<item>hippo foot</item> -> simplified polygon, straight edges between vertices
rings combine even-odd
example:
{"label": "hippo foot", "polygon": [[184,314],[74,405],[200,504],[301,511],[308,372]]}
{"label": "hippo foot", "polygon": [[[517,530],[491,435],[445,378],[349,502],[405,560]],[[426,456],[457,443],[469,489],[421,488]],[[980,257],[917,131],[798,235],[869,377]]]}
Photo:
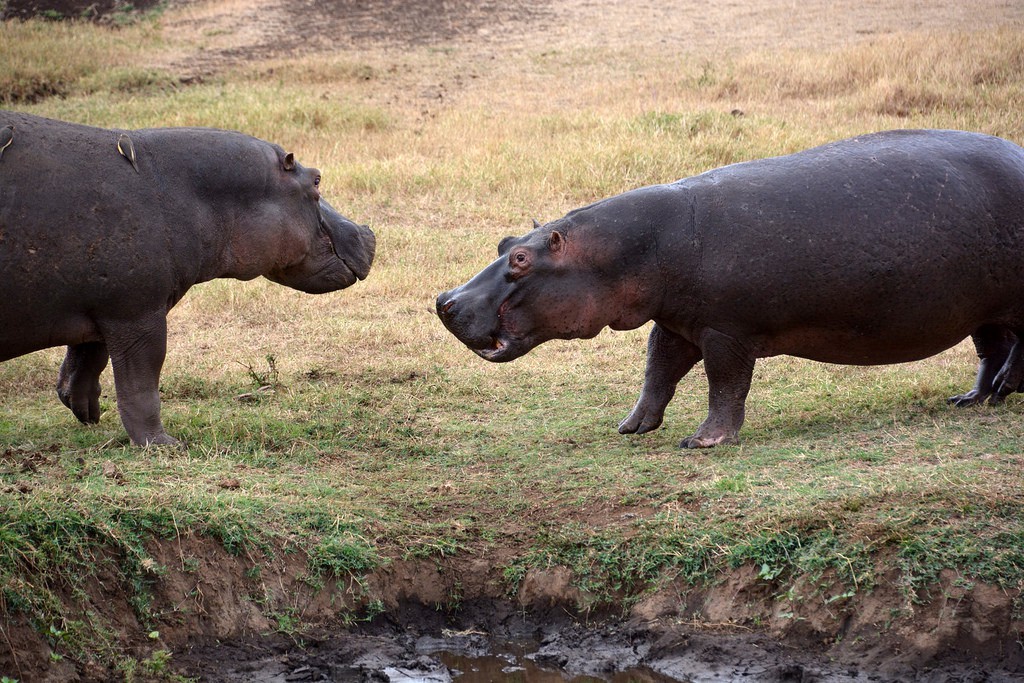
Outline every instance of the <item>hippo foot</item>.
{"label": "hippo foot", "polygon": [[996,388],[989,401],[994,405],[1000,403],[1008,396],[1013,393],[1021,391],[1021,383],[1014,378],[1010,378],[1001,381],[998,375],[993,384]]}
{"label": "hippo foot", "polygon": [[[964,407],[983,404],[990,393],[973,389],[965,393],[953,396],[947,399],[947,403],[951,404],[957,407]],[[998,396],[991,394],[991,401],[998,402]]]}
{"label": "hippo foot", "polygon": [[99,422],[101,413],[99,400],[101,392],[99,378],[107,363],[108,357],[106,344],[100,342],[89,342],[67,347],[66,356],[60,367],[56,389],[60,400],[75,416],[81,423],[94,424]]}
{"label": "hippo foot", "polygon": [[618,432],[621,434],[643,434],[658,428],[662,423],[664,417],[660,414],[653,414],[638,407],[633,410],[618,426]]}
{"label": "hippo foot", "polygon": [[187,447],[183,442],[165,433],[161,433],[144,439],[137,440],[131,439],[138,444],[147,447],[168,447],[185,449]]}
{"label": "hippo foot", "polygon": [[681,440],[679,447],[687,449],[706,448],[710,448],[719,445],[735,445],[739,443],[739,438],[735,435],[724,434],[712,437],[696,434]]}
{"label": "hippo foot", "polygon": [[64,406],[71,410],[75,417],[83,424],[95,424],[99,422],[101,413],[99,402],[100,391],[97,384],[96,389],[84,392],[72,390],[69,382],[63,380],[57,387],[57,395]]}

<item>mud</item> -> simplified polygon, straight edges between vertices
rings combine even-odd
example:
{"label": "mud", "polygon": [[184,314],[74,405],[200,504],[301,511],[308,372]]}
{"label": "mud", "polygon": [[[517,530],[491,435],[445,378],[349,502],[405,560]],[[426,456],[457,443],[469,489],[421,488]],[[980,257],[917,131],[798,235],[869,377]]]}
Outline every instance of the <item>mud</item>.
{"label": "mud", "polygon": [[176,672],[205,681],[276,683],[287,681],[388,681],[394,683],[483,683],[487,681],[517,681],[521,683],[556,683],[710,681],[865,683],[871,681],[974,682],[998,683],[1021,680],[1020,674],[963,664],[935,667],[870,667],[834,661],[801,647],[789,647],[760,634],[717,631],[683,625],[652,628],[623,622],[587,623],[565,617],[538,619],[515,609],[510,603],[483,602],[472,606],[462,616],[442,615],[436,611],[406,609],[402,623],[389,616],[344,631],[236,641],[228,644],[195,644],[176,656]]}
{"label": "mud", "polygon": [[488,620],[457,618],[444,628],[433,614],[420,614],[402,625],[389,618],[339,634],[309,635],[300,639],[260,639],[221,645],[196,645],[176,657],[178,672],[207,681],[271,683],[281,681],[359,681],[376,680],[407,683],[415,681],[476,683],[486,681],[520,681],[527,683],[606,681],[662,683],[697,680],[799,681],[811,680],[841,683],[882,679],[853,669],[813,663],[769,640],[742,636],[674,633],[658,634],[648,630],[610,623],[598,626],[567,620],[539,621],[496,604],[476,605],[478,613],[505,614]]}

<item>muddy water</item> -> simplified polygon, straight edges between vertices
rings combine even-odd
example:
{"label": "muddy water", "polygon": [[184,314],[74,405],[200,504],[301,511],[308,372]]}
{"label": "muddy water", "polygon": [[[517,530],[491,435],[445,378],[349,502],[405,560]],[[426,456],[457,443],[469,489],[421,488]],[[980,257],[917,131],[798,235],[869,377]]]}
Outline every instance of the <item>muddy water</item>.
{"label": "muddy water", "polygon": [[785,648],[764,638],[695,633],[657,641],[621,632],[596,634],[580,628],[564,628],[535,639],[495,640],[482,633],[470,631],[412,634],[404,629],[366,633],[337,633],[318,639],[291,640],[272,637],[224,643],[197,644],[173,655],[174,672],[205,683],[289,683],[328,681],[338,683],[691,683],[697,681],[719,683],[780,683],[786,681],[813,681],[817,683],[877,683],[881,681],[913,681],[917,683],[1007,683],[1023,679],[970,667],[879,674]]}
{"label": "muddy water", "polygon": [[586,675],[570,676],[562,669],[542,666],[535,662],[537,644],[529,646],[507,644],[496,648],[494,654],[474,657],[452,652],[438,652],[437,657],[448,668],[456,683],[672,683],[678,679],[662,676],[645,667],[632,668],[601,677]]}
{"label": "muddy water", "polygon": [[[468,655],[463,652],[435,651],[432,643],[423,648],[421,644],[403,653],[371,646],[370,651],[354,657],[351,648],[346,645],[336,651],[314,652],[307,648],[296,648],[274,654],[264,650],[241,652],[229,647],[207,650],[181,672],[203,682],[236,683],[294,683],[309,681],[329,681],[337,683],[365,683],[369,681],[392,683],[673,683],[692,679],[660,675],[645,667],[634,667],[605,674],[586,674],[561,668],[557,662],[529,650],[539,647],[500,646],[485,654]],[[605,669],[617,668],[606,662],[598,666]]]}
{"label": "muddy water", "polygon": [[303,681],[418,683],[656,683],[704,681],[749,683],[812,680],[821,683],[868,683],[879,679],[847,667],[837,668],[825,662],[799,661],[788,651],[765,640],[729,637],[719,634],[672,637],[668,647],[654,645],[652,638],[621,630],[603,629],[599,632],[576,626],[563,626],[556,628],[532,628],[527,638],[521,629],[496,639],[493,633],[439,629],[426,634],[402,627],[378,629],[368,633],[338,632],[319,638],[303,638],[301,642],[272,637],[225,643],[197,644],[173,656],[176,672],[206,683],[296,683]]}
{"label": "muddy water", "polygon": [[485,656],[476,658],[446,653],[441,653],[440,660],[447,666],[458,683],[636,683],[671,683],[677,680],[662,676],[646,668],[629,670],[615,673],[608,678],[598,678],[584,675],[575,677],[570,677],[558,670],[542,668],[528,659],[520,659],[506,655]]}

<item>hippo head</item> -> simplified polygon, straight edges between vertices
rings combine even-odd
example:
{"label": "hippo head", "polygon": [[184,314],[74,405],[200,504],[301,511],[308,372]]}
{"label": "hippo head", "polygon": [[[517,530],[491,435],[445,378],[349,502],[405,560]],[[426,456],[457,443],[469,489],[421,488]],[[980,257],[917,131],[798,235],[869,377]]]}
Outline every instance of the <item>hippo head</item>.
{"label": "hippo head", "polygon": [[615,272],[613,257],[608,250],[591,244],[590,236],[566,218],[542,226],[536,224],[533,231],[519,238],[507,237],[500,242],[497,259],[465,284],[440,294],[436,301],[437,314],[447,329],[478,355],[488,361],[503,362],[514,360],[543,342],[553,339],[591,338],[607,325],[619,330],[635,327],[649,319],[634,321],[628,298],[621,295],[623,284],[634,280],[624,271]]}
{"label": "hippo head", "polygon": [[270,280],[307,293],[325,293],[345,288],[368,275],[375,252],[375,236],[367,226],[358,225],[336,211],[319,193],[320,173],[317,169],[303,167],[295,161],[292,154],[283,154],[278,150],[280,158],[279,186],[276,193],[281,199],[274,208],[284,207],[284,216],[277,215],[284,227],[283,232],[276,238],[279,243],[272,246],[279,258],[262,274]]}

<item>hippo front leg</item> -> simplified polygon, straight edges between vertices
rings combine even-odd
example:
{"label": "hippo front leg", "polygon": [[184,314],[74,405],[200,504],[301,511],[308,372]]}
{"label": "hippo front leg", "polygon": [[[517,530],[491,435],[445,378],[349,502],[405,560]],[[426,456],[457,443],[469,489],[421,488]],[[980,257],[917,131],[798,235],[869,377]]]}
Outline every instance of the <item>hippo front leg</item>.
{"label": "hippo front leg", "polygon": [[141,320],[101,324],[100,328],[109,348],[115,383],[118,410],[123,424],[132,442],[137,445],[175,444],[180,443],[165,432],[160,416],[159,378],[166,352],[166,319],[164,313],[150,315]]}
{"label": "hippo front leg", "polygon": [[745,416],[745,401],[750,388],[755,361],[754,357],[742,344],[732,337],[715,331],[709,331],[702,336],[701,345],[709,387],[709,414],[696,433],[680,442],[680,448],[701,448],[738,443],[738,433]]}
{"label": "hippo front leg", "polygon": [[661,425],[666,407],[673,397],[678,383],[701,358],[700,348],[655,323],[649,336],[644,385],[637,403],[631,412],[620,424],[618,430],[622,434],[633,433],[642,434],[653,430]]}
{"label": "hippo front leg", "polygon": [[99,422],[100,417],[99,397],[101,391],[99,378],[108,361],[108,352],[105,342],[90,342],[67,347],[66,355],[58,373],[57,392],[63,404],[71,410],[77,419],[86,424]]}

